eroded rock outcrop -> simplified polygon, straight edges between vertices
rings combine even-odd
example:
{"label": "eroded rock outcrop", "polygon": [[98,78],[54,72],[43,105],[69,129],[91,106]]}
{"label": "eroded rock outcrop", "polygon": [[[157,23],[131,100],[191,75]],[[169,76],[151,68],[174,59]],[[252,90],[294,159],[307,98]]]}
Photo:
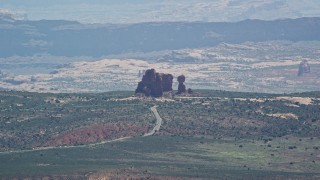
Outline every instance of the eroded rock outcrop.
{"label": "eroded rock outcrop", "polygon": [[156,97],[160,97],[164,94],[162,93],[165,92],[172,91],[172,86],[173,76],[170,74],[164,74],[158,73],[154,70],[156,69],[149,69],[147,70],[146,70],[144,75],[143,75],[142,79],[143,80],[138,83],[138,86],[135,92],[136,94],[140,93],[145,95],[148,96]]}
{"label": "eroded rock outcrop", "polygon": [[183,75],[179,75],[181,76],[178,76],[177,80],[179,83],[178,87],[178,91],[177,94],[181,94],[186,93],[186,86],[184,84],[185,80],[185,76]]}
{"label": "eroded rock outcrop", "polygon": [[[137,88],[135,92],[136,95],[142,94],[146,96],[156,97],[160,97],[164,95],[168,95],[168,94],[164,92],[169,92],[169,94],[172,94],[173,88],[172,89],[173,80],[174,78],[172,74],[157,73],[155,69],[150,69],[146,70],[142,78],[142,79],[138,84]],[[179,83],[178,87],[178,91],[177,94],[193,94],[193,92],[190,88],[186,90],[186,86],[184,85],[185,79],[186,79],[184,75],[180,75],[177,79]]]}
{"label": "eroded rock outcrop", "polygon": [[162,74],[162,80],[163,92],[166,92],[174,90],[172,88],[173,79],[173,75],[169,74]]}

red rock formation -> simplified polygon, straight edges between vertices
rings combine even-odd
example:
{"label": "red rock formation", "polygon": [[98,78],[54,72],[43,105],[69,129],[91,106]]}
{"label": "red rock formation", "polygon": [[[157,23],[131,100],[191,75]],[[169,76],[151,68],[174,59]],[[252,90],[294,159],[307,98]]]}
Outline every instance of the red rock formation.
{"label": "red rock formation", "polygon": [[163,92],[172,91],[172,84],[173,76],[170,74],[161,74],[156,72],[155,69],[150,69],[145,71],[145,74],[142,79],[143,80],[138,83],[138,86],[135,92],[136,94],[141,93],[147,96],[157,97],[161,97],[163,94]]}
{"label": "red rock formation", "polygon": [[163,92],[166,92],[174,90],[172,89],[173,77],[171,74],[170,74],[162,74],[162,80]]}
{"label": "red rock formation", "polygon": [[163,94],[162,78],[162,76],[158,73],[156,73],[156,81],[154,90],[151,92],[151,96],[156,97],[161,97]]}
{"label": "red rock formation", "polygon": [[177,94],[181,94],[186,93],[186,87],[183,83],[185,82],[185,76],[184,75],[180,75],[180,77],[179,75],[177,79],[179,83],[178,87],[178,91]]}

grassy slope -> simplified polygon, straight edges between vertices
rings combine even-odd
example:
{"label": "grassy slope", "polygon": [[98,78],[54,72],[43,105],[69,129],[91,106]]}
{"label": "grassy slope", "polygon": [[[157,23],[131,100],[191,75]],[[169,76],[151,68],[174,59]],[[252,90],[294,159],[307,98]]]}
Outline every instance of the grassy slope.
{"label": "grassy slope", "polygon": [[[227,139],[219,140],[203,138],[187,137],[155,136],[153,137],[141,137],[122,142],[113,143],[102,145],[95,147],[83,147],[67,149],[57,149],[24,153],[4,154],[0,154],[1,164],[1,177],[15,177],[19,176],[36,177],[55,174],[79,174],[83,175],[89,172],[130,168],[134,167],[137,173],[143,173],[150,174],[154,176],[162,176],[167,175],[185,177],[217,178],[230,177],[234,178],[239,177],[259,177],[269,178],[290,176],[291,177],[320,177],[320,174],[316,174],[320,167],[319,162],[313,163],[319,151],[312,148],[319,145],[319,139],[303,139],[301,144],[297,138],[291,137],[283,143],[281,138],[276,138],[271,142],[266,144],[262,141],[241,140]],[[297,149],[287,150],[289,145],[296,145]]]}

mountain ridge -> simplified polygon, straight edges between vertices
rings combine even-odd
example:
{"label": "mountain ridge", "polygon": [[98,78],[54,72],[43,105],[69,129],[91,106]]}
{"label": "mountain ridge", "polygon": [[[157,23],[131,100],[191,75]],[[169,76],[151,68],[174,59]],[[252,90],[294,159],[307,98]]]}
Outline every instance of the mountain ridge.
{"label": "mountain ridge", "polygon": [[223,43],[264,42],[262,41],[278,40],[301,41],[320,40],[320,36],[318,32],[320,28],[320,18],[316,17],[312,18],[286,19],[272,21],[252,20],[248,20],[237,22],[221,22],[217,23],[211,22],[156,22],[125,25],[116,25],[112,24],[100,25],[98,24],[86,25],[73,21],[56,20],[26,21],[16,21],[10,22],[4,21],[0,22],[0,45],[5,48],[0,53],[0,57],[8,57],[16,55],[21,56],[28,56],[36,54],[49,54],[57,56],[65,56],[69,57],[78,56],[84,56],[99,57],[118,54],[140,52],[148,52],[166,50],[173,50],[189,48],[211,47]]}

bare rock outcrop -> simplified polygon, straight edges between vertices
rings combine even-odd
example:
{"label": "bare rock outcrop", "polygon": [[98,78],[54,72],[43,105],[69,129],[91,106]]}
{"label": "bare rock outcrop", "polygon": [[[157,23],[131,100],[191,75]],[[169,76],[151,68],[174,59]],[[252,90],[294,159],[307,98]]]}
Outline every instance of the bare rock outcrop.
{"label": "bare rock outcrop", "polygon": [[177,80],[179,83],[178,87],[178,91],[177,94],[181,94],[186,93],[186,86],[184,84],[185,80],[185,76],[183,75],[179,75],[181,76],[178,76]]}
{"label": "bare rock outcrop", "polygon": [[[137,88],[135,92],[136,95],[142,94],[146,96],[157,97],[161,97],[164,95],[172,95],[173,87],[172,89],[173,79],[174,79],[172,74],[157,73],[155,69],[149,69],[145,71],[141,81],[138,84]],[[193,94],[193,91],[189,88],[188,90],[184,84],[185,80],[186,79],[184,75],[180,75],[177,79],[179,83],[178,87],[178,91],[177,94]]]}
{"label": "bare rock outcrop", "polygon": [[166,92],[174,90],[172,89],[173,79],[173,75],[169,74],[162,74],[162,80],[163,92]]}
{"label": "bare rock outcrop", "polygon": [[135,92],[136,94],[140,93],[145,95],[148,96],[157,97],[161,97],[163,94],[163,92],[172,91],[172,84],[173,76],[170,74],[164,74],[158,73],[154,70],[156,69],[149,69],[147,70],[146,70],[144,75],[143,75],[142,79],[143,80],[138,83],[138,86]]}

